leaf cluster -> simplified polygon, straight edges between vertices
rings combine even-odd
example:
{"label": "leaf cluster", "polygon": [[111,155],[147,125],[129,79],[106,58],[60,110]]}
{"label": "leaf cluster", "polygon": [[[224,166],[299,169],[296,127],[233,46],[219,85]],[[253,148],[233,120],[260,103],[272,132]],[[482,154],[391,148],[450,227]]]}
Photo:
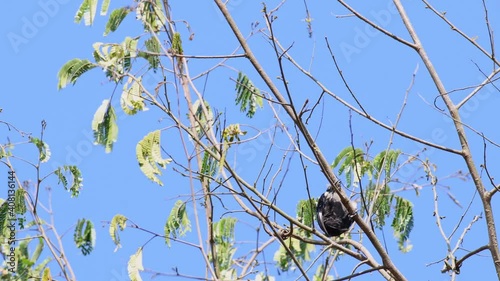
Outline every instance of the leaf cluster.
{"label": "leaf cluster", "polygon": [[186,205],[184,201],[178,200],[175,204],[171,211],[169,216],[165,224],[164,230],[165,236],[165,241],[170,247],[170,237],[176,238],[180,236],[184,236],[187,232],[191,230],[191,224],[186,211]]}
{"label": "leaf cluster", "polygon": [[136,156],[141,170],[147,178],[156,183],[162,186],[163,184],[157,176],[162,174],[158,166],[165,169],[167,164],[168,164],[173,160],[169,159],[163,159],[161,155],[160,146],[160,131],[156,130],[147,134],[141,141],[139,141],[136,147]]}
{"label": "leaf cluster", "polygon": [[333,168],[338,167],[339,174],[345,174],[347,184],[350,186],[355,185],[359,185],[362,178],[366,177],[368,182],[362,191],[364,200],[361,212],[366,215],[372,205],[373,213],[368,214],[371,218],[377,228],[382,229],[386,223],[386,219],[392,216],[393,220],[391,225],[400,250],[404,252],[411,250],[411,245],[405,245],[408,241],[410,233],[413,227],[413,207],[410,201],[392,192],[390,185],[392,180],[393,170],[397,168],[398,161],[401,151],[397,150],[385,150],[376,155],[373,159],[369,159],[362,149],[358,148],[347,147],[339,153],[332,164]]}
{"label": "leaf cluster", "polygon": [[[215,262],[224,279],[234,279],[236,275],[236,269],[232,267],[233,265],[233,257],[236,250],[234,245],[235,241],[234,234],[235,225],[238,219],[231,217],[226,217],[213,224],[214,234],[215,249],[216,255],[217,260]],[[210,254],[209,257],[213,257]]]}
{"label": "leaf cluster", "polygon": [[263,108],[263,100],[259,90],[246,75],[239,71],[238,76],[236,83],[236,90],[237,94],[235,102],[236,102],[236,105],[240,105],[241,112],[246,112],[247,117],[252,118],[255,114],[258,107]]}
{"label": "leaf cluster", "polygon": [[[50,277],[50,270],[48,267],[49,262],[53,259],[47,257],[41,261],[39,261],[44,248],[44,240],[41,238],[34,238],[28,237],[19,243],[14,252],[16,264],[14,272],[4,270],[4,274],[0,277],[0,280],[18,281],[33,280],[33,278],[37,278],[49,281],[48,277]],[[2,255],[7,255],[10,250],[7,244],[3,244],[0,251]],[[32,252],[30,254],[30,249],[29,244],[35,241],[38,242]]]}
{"label": "leaf cluster", "polygon": [[[66,165],[61,167],[54,171],[55,175],[58,177],[60,185],[62,183],[63,187],[67,190],[71,192],[71,197],[78,197],[80,191],[83,185],[83,180],[80,169],[75,165]],[[69,179],[68,181],[68,176],[71,176],[71,186]]]}
{"label": "leaf cluster", "polygon": [[[290,237],[285,240],[285,245],[281,245],[274,255],[274,260],[277,264],[278,268],[283,271],[295,270],[295,262],[290,255],[290,252],[301,265],[305,262],[311,260],[311,253],[315,250],[315,246],[313,244],[307,243],[300,239],[294,237]],[[312,227],[315,219],[316,201],[314,198],[309,200],[301,200],[297,203],[296,210],[298,220],[308,226]],[[297,234],[305,238],[309,238],[313,235],[300,227],[298,230],[294,230]]]}
{"label": "leaf cluster", "polygon": [[79,219],[76,225],[74,233],[74,241],[76,245],[81,251],[83,255],[87,255],[91,253],[95,246],[96,237],[96,233],[93,225],[91,221],[86,219]]}

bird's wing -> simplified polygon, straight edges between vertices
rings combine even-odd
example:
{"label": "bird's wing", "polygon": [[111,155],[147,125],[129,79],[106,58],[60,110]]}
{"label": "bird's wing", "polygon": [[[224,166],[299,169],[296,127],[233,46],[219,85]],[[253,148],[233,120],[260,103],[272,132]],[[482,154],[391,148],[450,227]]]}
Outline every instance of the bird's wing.
{"label": "bird's wing", "polygon": [[324,223],[324,219],[322,211],[323,206],[324,202],[324,196],[322,195],[318,201],[317,210],[317,221],[320,227],[323,231],[323,232],[327,232],[327,230]]}

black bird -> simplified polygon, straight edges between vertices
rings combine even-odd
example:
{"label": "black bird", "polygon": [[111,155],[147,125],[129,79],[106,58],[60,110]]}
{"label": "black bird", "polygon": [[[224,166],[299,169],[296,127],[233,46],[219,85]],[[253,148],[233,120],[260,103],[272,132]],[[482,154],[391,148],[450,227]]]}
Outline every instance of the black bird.
{"label": "black bird", "polygon": [[[320,197],[318,201],[316,210],[317,220],[320,227],[325,233],[328,237],[334,236],[338,236],[345,232],[349,229],[353,222],[353,218],[355,214],[350,214],[341,202],[339,196],[333,189],[330,185],[326,190]],[[352,202],[351,203],[355,209],[355,204],[356,203]]]}

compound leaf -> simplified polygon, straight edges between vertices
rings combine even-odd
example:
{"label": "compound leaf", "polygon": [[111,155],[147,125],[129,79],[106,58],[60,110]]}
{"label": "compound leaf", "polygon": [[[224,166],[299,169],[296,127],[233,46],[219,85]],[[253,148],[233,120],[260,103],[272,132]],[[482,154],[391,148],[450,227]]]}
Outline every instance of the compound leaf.
{"label": "compound leaf", "polygon": [[[77,166],[73,165],[68,165],[60,167],[58,169],[53,172],[58,176],[59,182],[57,183],[62,183],[63,187],[71,192],[71,197],[77,197],[83,184],[82,185],[83,179],[81,173],[81,172]],[[68,172],[72,177],[72,181],[71,186],[69,186],[69,182],[66,175]]]}
{"label": "compound leaf", "polygon": [[256,112],[257,107],[263,108],[263,100],[259,89],[253,85],[252,81],[244,74],[240,71],[236,83],[236,90],[237,94],[235,102],[236,102],[236,105],[240,105],[240,112],[246,112],[247,117],[252,118]]}
{"label": "compound leaf", "polygon": [[85,59],[80,59],[76,58],[69,61],[61,67],[58,73],[58,89],[64,88],[70,83],[75,84],[78,78],[84,73],[97,66]]}
{"label": "compound leaf", "polygon": [[142,247],[140,247],[135,254],[131,255],[128,263],[128,267],[127,267],[130,280],[133,281],[142,281],[142,279],[139,273],[139,271],[143,271],[144,270],[142,262]]}
{"label": "compound leaf", "polygon": [[138,143],[136,147],[136,156],[141,170],[146,176],[148,178],[163,187],[163,184],[157,176],[162,174],[158,166],[164,169],[172,160],[170,159],[163,159],[161,155],[160,142],[160,130],[155,131],[151,132],[147,135],[140,141]]}
{"label": "compound leaf", "polygon": [[110,153],[113,147],[113,143],[116,142],[118,134],[118,127],[116,123],[116,115],[113,107],[108,99],[105,99],[97,110],[94,116],[92,123],[92,129],[94,133],[94,144],[99,144],[105,146],[105,152]]}
{"label": "compound leaf", "polygon": [[112,219],[110,224],[109,233],[112,239],[116,246],[115,251],[115,252],[121,247],[119,234],[118,230],[122,231],[125,229],[126,225],[127,218],[120,214],[116,214]]}
{"label": "compound leaf", "polygon": [[111,32],[115,32],[121,23],[123,21],[130,11],[130,9],[126,7],[124,7],[113,10],[110,15],[103,35],[106,36]]}
{"label": "compound leaf", "polygon": [[175,238],[179,236],[184,236],[187,232],[191,230],[191,224],[186,211],[186,204],[182,200],[178,200],[175,204],[171,211],[164,228],[166,242],[170,247],[170,238],[171,236]]}

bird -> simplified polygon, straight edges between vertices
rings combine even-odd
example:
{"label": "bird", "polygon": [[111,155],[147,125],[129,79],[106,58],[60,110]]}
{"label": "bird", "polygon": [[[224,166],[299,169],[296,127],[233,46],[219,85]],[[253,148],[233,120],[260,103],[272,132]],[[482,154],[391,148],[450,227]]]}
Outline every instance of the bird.
{"label": "bird", "polygon": [[[320,197],[317,204],[316,213],[317,221],[320,227],[326,235],[330,237],[335,236],[339,236],[348,230],[354,221],[355,213],[349,213],[345,206],[342,203],[339,196],[330,184],[327,189]],[[356,203],[351,201],[350,202],[352,207],[356,210]]]}

